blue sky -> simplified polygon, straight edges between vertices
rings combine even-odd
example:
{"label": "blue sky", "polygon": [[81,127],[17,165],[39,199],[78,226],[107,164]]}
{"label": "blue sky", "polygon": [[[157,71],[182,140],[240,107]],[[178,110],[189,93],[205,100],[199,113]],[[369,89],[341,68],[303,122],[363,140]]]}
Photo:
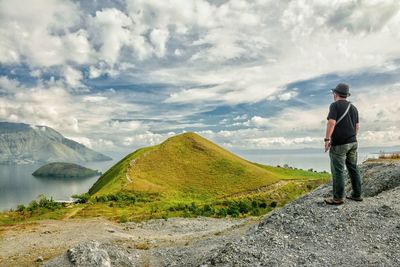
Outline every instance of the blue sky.
{"label": "blue sky", "polygon": [[399,144],[400,79],[400,4],[396,0],[334,1],[252,1],[230,0],[208,1],[204,0],[146,1],[131,0],[121,1],[32,1],[28,9],[24,1],[2,1],[0,7],[0,120],[51,126],[66,136],[100,151],[130,151],[141,146],[156,144],[168,137],[186,131],[194,131],[228,148],[235,149],[267,149],[321,147],[328,109],[332,97],[328,90],[341,81],[351,85],[351,101],[358,107],[361,120],[360,145],[365,146],[390,146]]}

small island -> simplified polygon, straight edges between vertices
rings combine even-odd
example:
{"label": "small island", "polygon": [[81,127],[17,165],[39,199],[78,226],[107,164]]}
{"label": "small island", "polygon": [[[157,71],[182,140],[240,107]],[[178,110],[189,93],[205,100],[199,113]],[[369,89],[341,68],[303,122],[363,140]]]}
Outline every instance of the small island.
{"label": "small island", "polygon": [[37,177],[46,177],[69,178],[81,178],[94,176],[101,175],[101,172],[84,167],[77,164],[71,163],[58,162],[55,162],[44,165],[31,174]]}

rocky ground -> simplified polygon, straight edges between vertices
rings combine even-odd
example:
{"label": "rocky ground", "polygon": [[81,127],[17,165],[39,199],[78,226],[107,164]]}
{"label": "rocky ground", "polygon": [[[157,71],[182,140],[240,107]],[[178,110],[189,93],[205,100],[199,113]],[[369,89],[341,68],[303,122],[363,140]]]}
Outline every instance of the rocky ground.
{"label": "rocky ground", "polygon": [[[348,200],[342,206],[328,206],[324,204],[323,198],[330,195],[332,185],[328,184],[320,187],[311,193],[262,218],[257,223],[250,220],[216,219],[207,218],[187,219],[182,218],[163,220],[157,220],[141,223],[113,224],[102,219],[91,227],[83,225],[78,220],[76,225],[62,228],[36,225],[36,236],[27,232],[27,236],[21,239],[21,230],[8,230],[4,232],[0,244],[0,257],[11,259],[13,254],[28,252],[27,244],[35,243],[44,253],[47,242],[55,242],[55,238],[65,243],[56,250],[61,255],[45,262],[43,266],[400,266],[400,161],[386,161],[365,162],[361,167],[363,178],[364,202],[356,202]],[[31,263],[41,250],[29,255]],[[50,256],[45,255],[45,259],[53,257],[55,252]],[[49,229],[50,233],[44,233],[43,229]],[[349,184],[346,192],[350,191]]]}
{"label": "rocky ground", "polygon": [[[111,266],[108,264],[126,266],[144,266],[154,262],[158,262],[158,259],[153,257],[153,251],[160,250],[165,247],[178,246],[187,247],[195,241],[213,237],[238,235],[243,235],[248,226],[254,223],[254,219],[219,219],[199,217],[200,218],[176,218],[155,220],[139,223],[130,222],[121,224],[112,222],[102,218],[84,219],[50,220],[27,224],[4,227],[0,227],[0,266],[32,266],[36,265],[55,266]],[[85,254],[86,259],[82,259]]]}

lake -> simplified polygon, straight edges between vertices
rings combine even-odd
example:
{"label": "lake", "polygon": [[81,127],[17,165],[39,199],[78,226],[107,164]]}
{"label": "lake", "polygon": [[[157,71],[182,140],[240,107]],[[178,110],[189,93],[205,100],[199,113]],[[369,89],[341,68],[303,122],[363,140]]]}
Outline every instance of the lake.
{"label": "lake", "polygon": [[[88,191],[88,190],[100,176],[96,176],[85,178],[51,178],[37,177],[30,175],[36,170],[44,164],[26,164],[24,165],[0,165],[0,211],[16,207],[19,204],[27,205],[32,200],[42,194],[48,197],[52,197],[56,200],[69,200],[70,196],[74,194],[80,194]],[[104,162],[77,163],[83,166],[104,172],[120,159]]]}
{"label": "lake", "polygon": [[[68,200],[71,195],[87,192],[88,190],[98,178],[97,176],[86,178],[73,179],[41,178],[30,175],[43,164],[29,164],[27,165],[0,165],[0,210],[5,210],[16,207],[19,203],[26,205],[32,200],[36,198],[41,194],[51,197],[56,200]],[[319,150],[308,150],[310,151],[296,150],[290,151],[286,150],[266,151],[233,151],[240,156],[251,161],[272,166],[288,164],[290,166],[303,169],[313,169],[319,171],[329,171],[329,155]],[[125,155],[113,156],[113,161],[101,162],[79,163],[83,166],[105,172]],[[381,151],[376,148],[371,149],[360,149],[359,154],[359,162],[363,162],[366,158],[377,156],[374,152]]]}

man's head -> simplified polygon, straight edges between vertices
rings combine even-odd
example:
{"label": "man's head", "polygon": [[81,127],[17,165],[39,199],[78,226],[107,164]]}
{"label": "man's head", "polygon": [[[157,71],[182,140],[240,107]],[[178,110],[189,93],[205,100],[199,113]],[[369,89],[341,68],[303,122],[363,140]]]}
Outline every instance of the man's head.
{"label": "man's head", "polygon": [[335,88],[331,89],[331,90],[334,95],[335,101],[338,97],[342,98],[346,98],[351,95],[349,92],[349,86],[347,84],[343,83],[339,83]]}

